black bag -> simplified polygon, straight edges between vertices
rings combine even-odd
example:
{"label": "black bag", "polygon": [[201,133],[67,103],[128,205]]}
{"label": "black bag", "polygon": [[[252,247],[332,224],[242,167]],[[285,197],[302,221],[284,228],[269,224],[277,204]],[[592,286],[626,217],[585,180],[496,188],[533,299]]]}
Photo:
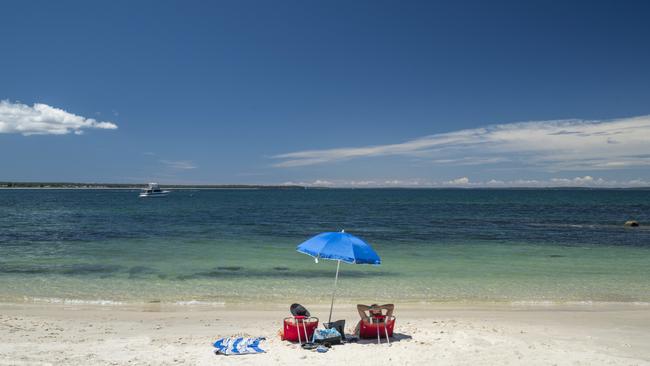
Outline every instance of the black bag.
{"label": "black bag", "polygon": [[304,316],[308,318],[310,317],[310,312],[303,306],[299,304],[295,303],[290,306],[290,313],[294,316]]}

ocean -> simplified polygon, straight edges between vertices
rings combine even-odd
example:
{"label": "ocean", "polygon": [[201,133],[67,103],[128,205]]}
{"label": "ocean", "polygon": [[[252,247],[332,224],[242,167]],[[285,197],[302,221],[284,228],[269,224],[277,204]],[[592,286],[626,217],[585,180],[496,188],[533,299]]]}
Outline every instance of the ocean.
{"label": "ocean", "polygon": [[[650,190],[518,189],[325,189],[175,190],[166,198],[140,199],[136,190],[70,190],[22,189],[0,191],[0,301],[14,303],[117,304],[196,304],[326,302],[331,295],[336,262],[311,258],[294,250],[299,243],[320,232],[345,230],[368,241],[382,258],[381,266],[342,264],[337,297],[346,302],[485,303],[531,304],[622,302],[646,305],[650,303]],[[633,219],[642,223],[640,228],[624,228],[624,221]]]}

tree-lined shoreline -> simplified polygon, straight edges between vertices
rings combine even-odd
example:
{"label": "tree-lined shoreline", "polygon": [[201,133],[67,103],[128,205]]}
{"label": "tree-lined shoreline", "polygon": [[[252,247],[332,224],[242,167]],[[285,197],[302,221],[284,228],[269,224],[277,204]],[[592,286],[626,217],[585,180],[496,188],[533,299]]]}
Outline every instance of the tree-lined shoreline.
{"label": "tree-lined shoreline", "polygon": [[[11,189],[31,189],[35,188],[52,189],[138,189],[145,188],[148,184],[118,183],[89,183],[67,182],[0,182],[0,188]],[[235,184],[190,185],[184,184],[160,184],[161,188],[190,189],[304,189],[307,187],[296,185],[257,185]]]}

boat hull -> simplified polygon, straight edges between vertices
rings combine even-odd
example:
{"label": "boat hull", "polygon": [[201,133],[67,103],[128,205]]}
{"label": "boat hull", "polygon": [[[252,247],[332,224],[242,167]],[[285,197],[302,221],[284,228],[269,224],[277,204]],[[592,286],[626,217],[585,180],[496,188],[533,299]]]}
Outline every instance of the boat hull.
{"label": "boat hull", "polygon": [[139,196],[141,198],[151,198],[164,197],[168,195],[169,191],[162,191],[164,192],[156,193],[140,193]]}

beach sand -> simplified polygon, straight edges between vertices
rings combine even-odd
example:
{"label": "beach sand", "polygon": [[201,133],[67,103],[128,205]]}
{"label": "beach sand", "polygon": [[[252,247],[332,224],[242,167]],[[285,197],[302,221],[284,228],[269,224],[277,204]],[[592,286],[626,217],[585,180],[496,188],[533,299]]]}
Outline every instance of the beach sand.
{"label": "beach sand", "polygon": [[[296,345],[280,341],[276,334],[288,312],[279,305],[239,306],[168,306],[157,304],[138,306],[89,306],[54,304],[42,305],[0,304],[0,365],[268,365],[272,364],[347,365],[424,365],[650,365],[650,307],[646,305],[614,304],[606,305],[491,306],[441,305],[398,305],[396,309],[396,336],[391,345],[370,342],[337,346],[323,354],[302,350]],[[214,355],[211,343],[218,338],[233,335],[266,336],[265,354],[234,356]],[[337,304],[335,318],[346,319],[348,331],[352,329],[357,316],[351,304]],[[306,305],[314,315],[327,318],[328,305]]]}

